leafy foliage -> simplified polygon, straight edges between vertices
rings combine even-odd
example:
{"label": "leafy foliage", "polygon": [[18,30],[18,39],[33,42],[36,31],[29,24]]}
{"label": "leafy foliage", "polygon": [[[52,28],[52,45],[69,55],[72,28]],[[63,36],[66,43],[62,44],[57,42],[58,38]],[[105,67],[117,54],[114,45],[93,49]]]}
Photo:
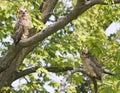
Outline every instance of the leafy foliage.
{"label": "leafy foliage", "polygon": [[[50,90],[49,89],[45,89],[44,84],[47,83],[57,91],[60,85],[60,81],[55,81],[54,78],[55,77],[51,78],[49,77],[53,74],[45,70],[42,66],[46,66],[69,67],[69,66],[74,68],[79,66],[82,65],[80,57],[80,53],[83,49],[87,48],[89,49],[91,54],[98,60],[107,68],[116,73],[114,76],[104,76],[104,78],[103,83],[99,83],[99,89],[100,93],[116,93],[120,91],[120,80],[119,82],[120,74],[120,67],[119,69],[120,63],[120,50],[119,46],[120,32],[119,30],[112,38],[111,34],[110,36],[106,36],[105,31],[108,26],[113,22],[119,21],[120,11],[120,5],[111,4],[105,6],[101,5],[97,5],[91,8],[83,14],[78,18],[67,25],[67,26],[56,33],[48,37],[47,39],[40,43],[38,47],[27,56],[19,69],[20,70],[22,70],[30,67],[39,65],[41,67],[36,73],[28,75],[27,76],[20,79],[21,80],[26,80],[25,84],[22,84],[22,83],[18,86],[17,90],[13,88],[12,91],[16,93],[16,92],[20,93],[24,91],[26,92],[24,93],[33,92],[48,93],[46,92]],[[12,44],[12,38],[14,27],[14,22],[16,21],[18,8],[23,5],[27,7],[30,12],[31,18],[32,16],[33,26],[39,30],[45,27],[45,25],[37,19],[36,18],[36,13],[39,18],[43,17],[42,16],[42,15],[39,11],[39,9],[40,5],[43,0],[29,0],[28,2],[13,0],[2,0],[0,4],[0,43],[2,47],[0,48],[1,56],[7,51]],[[81,73],[75,73],[69,78],[68,83],[67,91],[70,93],[77,93],[77,88],[83,85],[88,91],[91,91],[91,88],[89,87],[91,83],[88,84],[89,79],[85,80],[87,76]],[[75,1],[73,0],[73,2],[64,2],[62,1],[57,4],[51,19],[47,22],[50,24],[53,22],[51,20],[55,21],[59,19],[61,17],[69,13],[71,9],[72,9],[76,2],[76,0]],[[66,74],[67,73],[56,73],[55,79],[58,76],[62,76]],[[7,37],[11,37],[9,41],[4,39],[9,38]],[[110,0],[104,0],[107,2]],[[111,0],[111,3],[113,3],[113,0]]]}

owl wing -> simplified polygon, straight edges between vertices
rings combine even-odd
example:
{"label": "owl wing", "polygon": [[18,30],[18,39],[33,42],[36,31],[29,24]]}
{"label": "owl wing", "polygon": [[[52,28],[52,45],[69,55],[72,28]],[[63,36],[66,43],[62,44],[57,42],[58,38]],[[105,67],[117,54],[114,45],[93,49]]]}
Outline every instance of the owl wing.
{"label": "owl wing", "polygon": [[90,60],[92,60],[92,61],[95,65],[96,66],[99,68],[102,68],[101,64],[99,63],[98,62],[94,57],[89,54],[88,53],[88,58],[89,56]]}
{"label": "owl wing", "polygon": [[93,69],[97,77],[96,78],[100,80],[102,80],[102,72],[103,74],[102,66],[98,63],[96,59],[95,59],[91,56],[89,57],[91,61],[90,60],[90,65]]}
{"label": "owl wing", "polygon": [[96,74],[96,78],[99,80],[102,80],[102,69],[97,67],[96,66],[96,65],[91,62],[90,65],[93,69],[94,73]]}
{"label": "owl wing", "polygon": [[15,45],[20,41],[24,30],[23,26],[18,23],[17,23],[14,30],[15,31],[14,34],[14,39],[13,37]]}

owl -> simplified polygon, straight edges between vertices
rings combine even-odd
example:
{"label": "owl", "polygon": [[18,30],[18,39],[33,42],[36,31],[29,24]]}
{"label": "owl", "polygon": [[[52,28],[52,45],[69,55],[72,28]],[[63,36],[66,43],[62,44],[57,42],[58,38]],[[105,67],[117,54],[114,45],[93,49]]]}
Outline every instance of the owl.
{"label": "owl", "polygon": [[28,38],[30,27],[31,29],[31,18],[26,8],[25,7],[21,7],[18,11],[18,19],[15,25],[14,31],[14,35],[13,40],[14,38],[14,43],[15,45],[19,43],[19,41],[24,39]]}
{"label": "owl", "polygon": [[99,80],[100,80],[101,82],[104,71],[103,67],[98,63],[96,59],[91,56],[88,52],[82,52],[81,56],[80,54],[82,60],[84,72],[85,71],[89,76],[94,77]]}

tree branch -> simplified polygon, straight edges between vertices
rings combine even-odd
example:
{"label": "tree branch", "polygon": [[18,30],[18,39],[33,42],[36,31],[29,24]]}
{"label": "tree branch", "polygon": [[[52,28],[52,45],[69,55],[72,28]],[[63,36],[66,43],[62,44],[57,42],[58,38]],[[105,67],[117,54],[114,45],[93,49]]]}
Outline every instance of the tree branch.
{"label": "tree branch", "polygon": [[93,83],[94,87],[94,89],[95,93],[98,93],[98,88],[97,81],[94,77],[90,77]]}
{"label": "tree branch", "polygon": [[[65,26],[70,22],[75,19],[84,12],[92,6],[96,4],[107,4],[102,0],[91,0],[81,3],[80,0],[78,0],[78,1],[74,9],[67,15],[63,17],[56,22],[50,26],[48,26],[45,30],[40,32],[29,38],[25,40],[21,40],[20,43],[20,45],[26,47],[24,46],[29,46],[37,43],[40,42],[50,35],[56,32]],[[120,0],[115,0],[115,3],[120,3]]]}
{"label": "tree branch", "polygon": [[37,43],[43,40],[50,35],[56,32],[60,29],[67,25],[68,23],[75,19],[84,12],[92,6],[95,4],[92,2],[88,4],[83,4],[79,2],[78,2],[73,10],[67,15],[63,17],[56,22],[50,26],[48,26],[45,30],[40,32],[29,38],[25,40],[21,40],[19,44],[21,44],[19,45],[26,47],[24,46],[29,46]]}
{"label": "tree branch", "polygon": [[[13,59],[14,61],[14,59],[19,53],[19,51],[20,53],[23,47],[21,46],[19,46],[19,44],[16,46],[13,45],[10,50],[6,53],[6,55],[0,58],[0,72],[4,71],[5,69],[9,67],[12,61]],[[46,12],[45,13],[53,11],[54,8],[58,0],[48,0],[49,2],[47,3],[51,3],[49,5],[51,6],[45,10]],[[33,44],[35,45],[30,46],[25,49],[24,50],[23,52],[25,53],[21,53],[24,55],[19,55],[25,57],[28,53],[34,49],[38,44]],[[34,33],[35,35],[36,30],[36,28],[35,30],[34,28],[30,30],[31,34],[30,35],[31,37]],[[44,15],[42,21],[43,19],[44,23],[48,20],[45,20],[46,17],[48,19],[50,16],[51,15],[47,16],[49,15]],[[22,61],[24,59],[23,57]],[[43,12],[44,14],[44,9]]]}
{"label": "tree branch", "polygon": [[[86,0],[86,2],[93,2],[97,4],[100,4],[107,5],[109,4],[104,1],[106,0],[87,0],[89,1]],[[114,2],[115,4],[120,3],[120,0],[114,0]]]}
{"label": "tree branch", "polygon": [[[19,44],[16,46],[13,45],[11,49],[7,52],[5,56],[0,59],[0,72],[3,72],[1,73],[3,74],[0,73],[0,77],[2,82],[0,88],[12,82],[13,81],[9,80],[13,76],[15,72],[18,68],[18,66],[16,67],[17,63],[19,65],[23,60],[25,56],[37,46],[39,42],[43,40],[50,35],[56,32],[60,29],[67,25],[70,22],[75,19],[84,12],[92,6],[96,4],[106,4],[102,1],[104,0],[86,0],[86,2],[80,3],[82,2],[78,2],[82,0],[78,0],[78,1],[75,7],[69,14],[64,17],[63,17],[55,23],[50,26],[48,26],[45,30],[40,32],[29,38],[25,40],[21,40]],[[120,3],[120,0],[115,0],[115,3]],[[34,72],[35,70],[36,69],[31,70]],[[30,72],[29,73],[26,72],[28,75]],[[48,14],[51,12],[49,10],[49,13]],[[47,18],[49,18],[49,16],[47,15],[48,17]],[[56,1],[58,0],[53,0],[55,1]],[[6,79],[3,78],[6,77]],[[14,80],[16,78],[15,76]],[[48,0],[51,1],[52,1],[52,0]],[[53,8],[55,7],[54,5]],[[18,75],[17,73],[16,76]],[[47,17],[43,17],[45,18]],[[24,47],[26,48],[23,48]],[[22,51],[23,50],[25,51]],[[21,58],[23,59],[20,59]],[[12,66],[13,65],[15,66]],[[16,68],[13,68],[14,67]],[[3,71],[4,70],[6,71]],[[2,84],[3,83],[5,84]]]}
{"label": "tree branch", "polygon": [[65,87],[66,83],[70,76],[76,72],[80,72],[85,73],[83,69],[84,68],[79,67],[77,68],[76,68],[70,71],[68,71],[67,75],[65,75],[61,83],[60,90],[59,92],[61,93],[65,93],[66,88]]}
{"label": "tree branch", "polygon": [[47,21],[48,21],[49,18],[52,13],[52,12],[54,8],[53,6],[55,6],[58,1],[59,0],[44,0],[44,1],[41,7],[40,6],[40,10],[42,13],[43,17],[41,21],[44,23]]}
{"label": "tree branch", "polygon": [[[65,86],[67,81],[71,75],[77,72],[81,72],[87,74],[91,79],[93,81],[95,93],[97,93],[98,89],[97,86],[97,82],[95,78],[90,76],[84,71],[82,67],[78,67],[74,69],[71,67],[43,67],[50,72],[55,72],[55,73],[59,72],[63,72],[68,71],[67,75],[65,75],[63,80],[62,81],[60,89],[60,93],[64,93],[66,89]],[[38,66],[34,66],[36,67],[32,67],[25,70],[19,72],[15,74],[13,81],[25,76],[30,74],[36,72],[37,69],[41,67]],[[103,71],[107,73],[106,74],[112,75],[114,74],[108,71],[109,70],[105,70]]]}
{"label": "tree branch", "polygon": [[11,49],[6,53],[6,55],[1,58],[0,63],[0,72],[4,71],[7,67],[8,68],[12,61],[12,59],[13,61],[15,57],[19,52],[19,51],[23,48],[19,46],[15,46],[13,45]]}
{"label": "tree branch", "polygon": [[120,3],[120,0],[114,0],[115,3]]}
{"label": "tree branch", "polygon": [[111,72],[107,69],[103,68],[103,73],[110,75],[115,75],[115,72]]}
{"label": "tree branch", "polygon": [[[15,81],[17,79],[23,77],[29,74],[36,72],[37,69],[41,67],[38,66],[34,66],[36,67],[32,67],[25,70],[21,71],[17,73],[16,74],[14,78]],[[71,67],[43,67],[50,72],[56,72],[54,73],[60,72],[64,72],[69,70],[73,70],[73,68]]]}

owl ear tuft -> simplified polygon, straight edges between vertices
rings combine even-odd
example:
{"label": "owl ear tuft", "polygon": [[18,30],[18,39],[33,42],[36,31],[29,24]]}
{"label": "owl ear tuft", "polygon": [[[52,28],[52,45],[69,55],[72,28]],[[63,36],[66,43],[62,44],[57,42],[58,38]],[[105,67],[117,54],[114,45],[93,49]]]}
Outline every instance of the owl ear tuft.
{"label": "owl ear tuft", "polygon": [[83,49],[82,53],[84,54],[88,54],[89,52],[87,48],[86,48],[84,49]]}
{"label": "owl ear tuft", "polygon": [[18,10],[18,12],[25,10],[28,10],[23,6],[21,6]]}

